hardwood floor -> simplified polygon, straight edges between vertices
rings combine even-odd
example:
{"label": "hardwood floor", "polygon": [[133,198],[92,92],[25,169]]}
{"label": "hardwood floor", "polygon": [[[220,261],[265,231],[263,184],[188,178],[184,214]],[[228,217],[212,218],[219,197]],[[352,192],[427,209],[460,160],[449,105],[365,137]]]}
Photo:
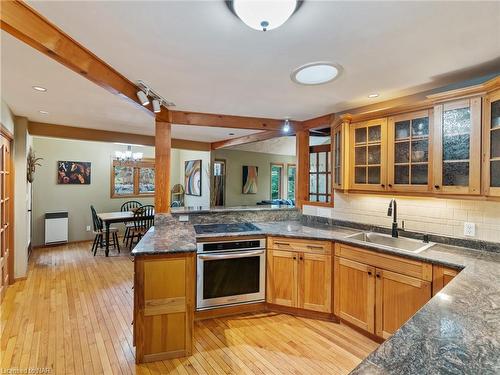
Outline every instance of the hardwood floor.
{"label": "hardwood floor", "polygon": [[195,322],[194,354],[190,357],[135,366],[132,338],[133,264],[127,255],[104,257],[102,251],[94,258],[90,252],[91,244],[81,243],[34,250],[30,261],[28,278],[9,287],[1,307],[0,326],[1,334],[0,373],[8,368],[47,368],[49,374],[231,374],[346,374],[377,347],[376,343],[344,325],[274,313],[249,314]]}

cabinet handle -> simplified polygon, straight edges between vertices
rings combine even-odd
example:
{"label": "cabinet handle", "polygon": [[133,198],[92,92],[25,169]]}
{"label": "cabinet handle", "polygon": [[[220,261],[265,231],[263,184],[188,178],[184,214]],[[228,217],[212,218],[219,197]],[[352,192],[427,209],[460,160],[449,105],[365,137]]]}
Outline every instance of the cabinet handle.
{"label": "cabinet handle", "polygon": [[322,246],[308,245],[307,244],[307,248],[312,249],[320,249],[324,248]]}
{"label": "cabinet handle", "polygon": [[278,242],[273,242],[277,245],[291,246],[290,245],[290,243]]}

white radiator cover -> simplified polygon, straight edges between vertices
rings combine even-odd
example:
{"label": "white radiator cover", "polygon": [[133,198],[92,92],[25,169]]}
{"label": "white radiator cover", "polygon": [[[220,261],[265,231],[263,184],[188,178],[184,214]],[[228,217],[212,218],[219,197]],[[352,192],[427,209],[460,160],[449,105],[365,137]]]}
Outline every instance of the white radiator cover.
{"label": "white radiator cover", "polygon": [[68,242],[68,211],[59,211],[57,212],[47,212],[45,215],[45,244],[63,243]]}

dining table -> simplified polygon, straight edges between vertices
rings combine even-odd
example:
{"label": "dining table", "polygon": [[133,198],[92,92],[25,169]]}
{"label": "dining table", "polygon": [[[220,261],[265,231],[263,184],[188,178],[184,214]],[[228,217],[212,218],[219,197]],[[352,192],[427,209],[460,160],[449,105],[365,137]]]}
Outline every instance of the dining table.
{"label": "dining table", "polygon": [[[105,255],[109,257],[109,242],[110,228],[111,224],[116,223],[125,223],[134,221],[135,216],[134,215],[134,211],[115,211],[117,212],[112,212],[98,213],[97,215],[102,221],[105,227]],[[146,218],[150,219],[154,218],[154,215],[150,217],[146,215]]]}

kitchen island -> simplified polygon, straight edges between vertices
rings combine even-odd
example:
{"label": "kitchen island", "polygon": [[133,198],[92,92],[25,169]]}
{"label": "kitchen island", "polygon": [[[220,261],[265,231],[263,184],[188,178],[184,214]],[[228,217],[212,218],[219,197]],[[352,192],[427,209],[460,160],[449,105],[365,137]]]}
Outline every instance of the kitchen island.
{"label": "kitchen island", "polygon": [[[500,324],[498,309],[500,305],[500,254],[488,245],[490,252],[438,243],[420,253],[411,253],[365,242],[348,237],[362,229],[343,226],[312,223],[306,220],[286,220],[268,222],[254,222],[261,231],[246,234],[313,240],[326,240],[389,255],[425,262],[434,266],[452,267],[463,270],[374,352],[354,370],[355,374],[375,373],[402,374],[414,374],[446,372],[493,374],[500,372]],[[195,235],[191,224],[179,223],[176,216],[162,222],[157,220],[157,226],[148,233],[133,254],[143,261],[162,258],[164,252],[167,257],[184,259],[184,269],[194,255],[197,241],[214,235]],[[194,268],[187,273],[183,273],[186,294],[193,293],[184,300],[194,299],[194,284],[195,272]],[[189,348],[184,351],[173,352],[167,355],[189,355]],[[190,313],[194,315],[194,305],[185,303],[183,308],[191,309]],[[154,332],[159,341],[163,335],[168,335],[168,330],[163,330],[161,334]],[[238,236],[231,233],[218,233],[222,237]],[[142,360],[153,360],[158,357],[142,357]],[[189,339],[184,336],[183,343],[189,344]],[[185,318],[189,320],[189,313],[183,311]],[[164,242],[163,238],[176,238],[172,240]],[[186,327],[192,327],[192,323],[186,322]],[[166,342],[174,338],[163,338]],[[136,335],[136,345],[140,344]],[[170,229],[158,229],[164,226]]]}

